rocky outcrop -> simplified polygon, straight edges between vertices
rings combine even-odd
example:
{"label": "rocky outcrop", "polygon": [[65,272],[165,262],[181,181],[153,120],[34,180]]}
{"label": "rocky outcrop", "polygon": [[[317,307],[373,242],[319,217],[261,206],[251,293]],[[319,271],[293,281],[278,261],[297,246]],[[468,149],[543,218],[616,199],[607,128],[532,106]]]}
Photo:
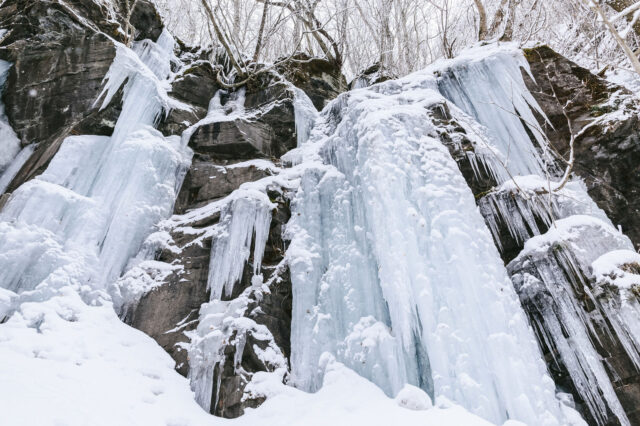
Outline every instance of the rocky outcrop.
{"label": "rocky outcrop", "polygon": [[591,264],[601,254],[609,250],[625,247],[625,243],[619,234],[602,237],[602,232],[597,225],[582,225],[582,239],[590,238],[593,244],[583,241],[578,244],[569,237],[563,241],[552,241],[538,249],[524,252],[507,266],[525,310],[529,315],[551,374],[559,390],[573,395],[576,406],[588,422],[595,425],[614,425],[625,424],[618,419],[620,415],[627,417],[631,424],[638,424],[640,420],[640,372],[636,366],[638,351],[624,333],[626,299],[637,297],[619,288],[601,285],[592,273]]}
{"label": "rocky outcrop", "polygon": [[[194,114],[188,120],[201,120],[184,133],[194,153],[192,165],[185,178],[175,205],[175,215],[161,226],[162,244],[155,250],[155,261],[145,262],[125,275],[124,280],[142,275],[154,282],[134,303],[124,306],[121,315],[126,322],[150,335],[176,360],[177,371],[188,376],[195,360],[189,358],[200,338],[198,329],[205,307],[212,302],[235,307],[229,317],[246,318],[252,326],[238,320],[239,327],[232,320],[219,325],[225,334],[225,343],[213,351],[207,346],[200,352],[204,357],[211,356],[217,361],[198,365],[198,374],[212,375],[214,383],[210,401],[201,401],[213,414],[224,417],[236,417],[243,414],[245,408],[258,406],[264,399],[245,394],[244,389],[256,372],[285,368],[290,353],[291,285],[287,268],[283,261],[285,250],[283,228],[291,216],[285,189],[271,183],[264,189],[275,207],[272,211],[268,237],[259,273],[264,284],[257,287],[253,281],[253,254],[247,259],[242,276],[220,300],[212,300],[209,280],[212,252],[221,231],[221,213],[227,204],[226,198],[243,184],[260,181],[264,182],[281,170],[277,165],[279,157],[297,145],[293,92],[288,85],[274,81],[268,75],[234,92],[219,88],[210,62],[198,59],[174,80],[170,94],[185,104],[184,112]],[[160,127],[165,132],[183,131],[188,126],[170,115]],[[281,354],[276,363],[258,354],[267,350]],[[162,265],[162,273],[158,273],[157,264]],[[211,102],[212,110],[206,115]]]}
{"label": "rocky outcrop", "polygon": [[586,183],[591,196],[616,225],[620,225],[636,246],[640,249],[640,135],[640,104],[623,89],[604,80],[558,54],[546,46],[524,50],[535,81],[524,71],[523,75],[527,86],[547,116],[552,126],[540,120],[549,139],[558,152],[566,158],[570,133],[568,123],[563,113],[563,105],[572,123],[572,132],[578,136],[575,142],[576,164],[574,170]]}
{"label": "rocky outcrop", "polygon": [[339,67],[327,60],[318,58],[312,58],[305,54],[298,54],[291,59],[294,59],[278,67],[278,71],[284,75],[287,80],[303,90],[312,101],[314,105],[318,110],[322,110],[329,101],[337,97],[339,94],[348,90],[348,85],[346,80]]}
{"label": "rocky outcrop", "polygon": [[164,28],[164,24],[160,15],[152,1],[146,0],[137,0],[131,15],[130,24],[134,27],[135,31],[134,40],[140,40],[149,39],[155,42],[159,38]]}

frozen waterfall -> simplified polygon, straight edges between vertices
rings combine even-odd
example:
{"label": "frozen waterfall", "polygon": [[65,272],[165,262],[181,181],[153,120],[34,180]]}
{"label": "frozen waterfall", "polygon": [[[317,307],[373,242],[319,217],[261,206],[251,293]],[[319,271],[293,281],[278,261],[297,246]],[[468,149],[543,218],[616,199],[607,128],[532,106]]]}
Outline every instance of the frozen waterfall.
{"label": "frozen waterfall", "polygon": [[[306,145],[315,146],[320,158],[310,156],[292,205],[293,216],[287,230],[292,242],[288,252],[294,296],[292,335],[292,380],[295,385],[312,392],[321,386],[323,373],[318,363],[326,351],[394,396],[406,382],[419,386],[437,398],[444,395],[494,423],[512,418],[532,424],[562,424],[562,412],[527,319],[471,192],[448,150],[438,138],[437,125],[430,120],[429,109],[443,102],[436,80],[428,71],[345,94],[328,106],[317,128]],[[538,159],[523,156],[517,170],[539,170]],[[494,139],[486,144],[499,147]]]}

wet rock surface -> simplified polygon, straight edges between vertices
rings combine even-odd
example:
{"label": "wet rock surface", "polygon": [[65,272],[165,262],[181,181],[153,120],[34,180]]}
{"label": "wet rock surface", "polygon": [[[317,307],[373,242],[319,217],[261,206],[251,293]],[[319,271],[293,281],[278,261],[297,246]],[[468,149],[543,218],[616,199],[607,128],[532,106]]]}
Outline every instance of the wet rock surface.
{"label": "wet rock surface", "polygon": [[[7,35],[0,44],[0,58],[12,63],[3,97],[7,115],[23,146],[33,143],[39,143],[38,148],[7,190],[12,190],[44,169],[65,137],[71,133],[74,126],[84,119],[94,108],[94,104],[102,89],[102,82],[115,56],[116,51],[114,43],[104,33],[80,20],[74,10],[56,1],[36,1],[17,0],[4,2],[0,11],[0,27],[8,29]],[[102,10],[96,4],[94,13]],[[85,7],[90,10],[89,2],[84,2]]]}

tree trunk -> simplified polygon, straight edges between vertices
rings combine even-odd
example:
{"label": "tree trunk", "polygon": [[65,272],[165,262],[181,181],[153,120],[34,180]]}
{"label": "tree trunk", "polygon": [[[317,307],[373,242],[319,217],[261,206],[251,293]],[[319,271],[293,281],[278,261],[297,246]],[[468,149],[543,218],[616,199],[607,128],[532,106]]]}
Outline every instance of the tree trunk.
{"label": "tree trunk", "polygon": [[264,30],[265,25],[268,12],[269,4],[269,0],[265,0],[259,29],[254,54],[252,59],[254,63],[258,61],[260,52],[262,47]]}
{"label": "tree trunk", "polygon": [[500,39],[502,41],[511,41],[513,38],[513,32],[516,18],[516,14],[517,8],[520,4],[520,0],[510,0],[509,2],[508,13],[504,31]]}
{"label": "tree trunk", "polygon": [[[638,2],[635,0],[605,0],[605,4],[610,7],[614,10],[619,13]],[[640,37],[640,20],[633,25],[633,30],[636,35]],[[633,13],[625,18],[630,22],[633,18]]]}
{"label": "tree trunk", "polygon": [[482,41],[486,39],[488,35],[487,22],[487,16],[486,11],[483,4],[481,0],[474,0],[476,7],[478,11],[479,19],[479,24],[478,39]]}

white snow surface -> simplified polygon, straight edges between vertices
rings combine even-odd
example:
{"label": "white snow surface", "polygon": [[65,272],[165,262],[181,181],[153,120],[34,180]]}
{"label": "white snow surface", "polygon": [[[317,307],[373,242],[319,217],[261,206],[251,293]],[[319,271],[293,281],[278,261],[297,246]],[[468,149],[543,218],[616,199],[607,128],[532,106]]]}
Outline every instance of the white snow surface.
{"label": "white snow surface", "polygon": [[635,266],[636,269],[640,269],[640,253],[630,250],[619,250],[606,253],[594,261],[592,265],[594,275],[599,282],[605,282],[614,285],[623,289],[631,289],[635,286],[640,286],[640,274],[627,270],[623,270],[624,266]]}

